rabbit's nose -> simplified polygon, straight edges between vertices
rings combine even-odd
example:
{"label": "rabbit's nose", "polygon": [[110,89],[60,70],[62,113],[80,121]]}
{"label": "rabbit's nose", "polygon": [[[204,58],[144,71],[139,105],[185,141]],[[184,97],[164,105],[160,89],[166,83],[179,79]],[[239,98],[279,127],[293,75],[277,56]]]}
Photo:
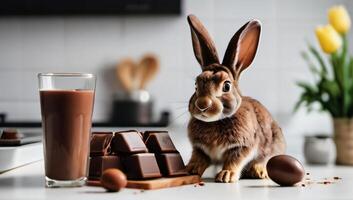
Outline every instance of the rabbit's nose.
{"label": "rabbit's nose", "polygon": [[202,112],[206,111],[212,104],[212,100],[209,98],[201,97],[203,98],[198,98],[195,103],[195,106]]}

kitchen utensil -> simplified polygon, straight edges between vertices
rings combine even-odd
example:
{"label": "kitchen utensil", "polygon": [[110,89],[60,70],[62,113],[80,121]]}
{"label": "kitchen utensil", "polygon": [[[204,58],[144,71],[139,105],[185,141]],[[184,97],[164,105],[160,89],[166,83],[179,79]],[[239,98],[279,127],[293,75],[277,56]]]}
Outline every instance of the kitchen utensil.
{"label": "kitchen utensil", "polygon": [[159,70],[159,63],[158,58],[154,55],[150,54],[146,54],[141,60],[139,64],[140,72],[141,72],[139,88],[140,89],[142,90],[146,88],[146,86],[156,75]]}
{"label": "kitchen utensil", "polygon": [[126,92],[130,93],[135,90],[141,90],[145,89],[148,83],[154,78],[157,73],[159,69],[159,63],[158,59],[155,55],[151,54],[145,54],[137,65],[132,58],[127,58],[123,59],[116,67],[116,76],[122,87]]}
{"label": "kitchen utensil", "polygon": [[137,65],[136,64],[131,58],[125,58],[121,62],[120,61],[116,67],[116,76],[122,87],[125,91],[129,93],[137,87],[134,85],[137,85],[135,77]]}

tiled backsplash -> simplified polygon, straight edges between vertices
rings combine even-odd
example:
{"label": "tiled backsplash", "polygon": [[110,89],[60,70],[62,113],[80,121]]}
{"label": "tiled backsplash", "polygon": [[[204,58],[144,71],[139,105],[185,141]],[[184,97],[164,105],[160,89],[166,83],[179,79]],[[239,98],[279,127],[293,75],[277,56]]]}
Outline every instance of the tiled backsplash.
{"label": "tiled backsplash", "polygon": [[94,120],[103,120],[109,117],[112,97],[116,88],[116,81],[112,72],[117,61],[124,56],[140,57],[144,52],[154,52],[160,56],[162,68],[157,78],[148,88],[157,101],[157,109],[167,108],[172,110],[174,122],[182,125],[188,120],[187,102],[194,89],[194,78],[201,71],[192,52],[189,28],[186,21],[186,14],[193,13],[200,17],[215,40],[221,58],[223,56],[227,43],[238,28],[251,18],[259,18],[263,23],[263,31],[257,56],[251,67],[243,73],[240,84],[243,94],[251,96],[261,101],[273,114],[278,120],[287,134],[303,134],[315,131],[329,132],[331,128],[329,117],[321,113],[308,114],[303,110],[293,114],[293,106],[298,98],[299,90],[294,84],[296,80],[312,78],[299,53],[306,48],[305,39],[315,43],[314,31],[315,25],[326,23],[327,8],[335,4],[345,4],[349,10],[353,10],[353,2],[348,0],[260,0],[256,1],[226,0],[184,0],[184,14],[180,16],[132,17],[115,16],[75,17],[0,17],[0,112],[7,112],[10,120],[40,120],[36,73],[41,72],[66,72],[79,71],[96,73],[98,77],[96,100],[94,115]]}

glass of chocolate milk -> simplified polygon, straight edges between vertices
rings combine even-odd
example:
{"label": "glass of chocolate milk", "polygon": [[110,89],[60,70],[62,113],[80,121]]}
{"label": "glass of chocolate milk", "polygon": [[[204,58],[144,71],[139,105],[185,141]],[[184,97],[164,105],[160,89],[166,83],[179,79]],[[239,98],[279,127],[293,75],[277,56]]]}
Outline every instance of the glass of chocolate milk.
{"label": "glass of chocolate milk", "polygon": [[94,102],[96,77],[92,74],[78,73],[38,73],[40,99],[42,119],[42,124],[44,135],[44,147],[45,169],[46,187],[71,187],[84,185],[86,181],[88,165],[89,143],[91,129],[93,108]]}

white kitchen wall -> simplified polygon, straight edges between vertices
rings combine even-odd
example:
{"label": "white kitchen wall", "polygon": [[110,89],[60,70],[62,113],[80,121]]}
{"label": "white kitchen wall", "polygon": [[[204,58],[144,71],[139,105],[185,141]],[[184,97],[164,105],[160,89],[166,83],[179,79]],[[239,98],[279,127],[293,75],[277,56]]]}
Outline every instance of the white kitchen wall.
{"label": "white kitchen wall", "polygon": [[331,126],[328,115],[320,113],[306,113],[304,109],[296,113],[292,112],[294,103],[297,101],[300,90],[295,86],[295,80],[312,79],[299,53],[306,49],[305,38],[315,44],[314,28],[317,24],[325,24],[327,9],[334,4],[345,4],[353,16],[353,2],[348,0],[251,0],[247,1],[235,0],[185,0],[184,5],[184,14],[180,16],[148,16],[124,17],[120,16],[70,17],[0,17],[0,112],[7,112],[9,120],[40,120],[36,73],[41,72],[70,72],[77,71],[97,73],[98,79],[94,119],[100,121],[108,119],[112,97],[116,89],[116,82],[113,74],[114,66],[119,59],[125,56],[139,57],[146,52],[154,52],[160,56],[162,68],[157,78],[148,88],[157,101],[157,109],[170,109],[173,113],[173,124],[185,124],[188,118],[187,103],[194,87],[194,79],[200,70],[192,51],[189,28],[186,21],[186,15],[192,13],[201,19],[215,40],[221,58],[228,42],[238,28],[251,18],[259,18],[263,23],[263,32],[257,56],[251,68],[244,72],[240,84],[243,93],[259,100],[269,109],[280,123],[287,134],[305,134],[315,132],[330,132]]}

